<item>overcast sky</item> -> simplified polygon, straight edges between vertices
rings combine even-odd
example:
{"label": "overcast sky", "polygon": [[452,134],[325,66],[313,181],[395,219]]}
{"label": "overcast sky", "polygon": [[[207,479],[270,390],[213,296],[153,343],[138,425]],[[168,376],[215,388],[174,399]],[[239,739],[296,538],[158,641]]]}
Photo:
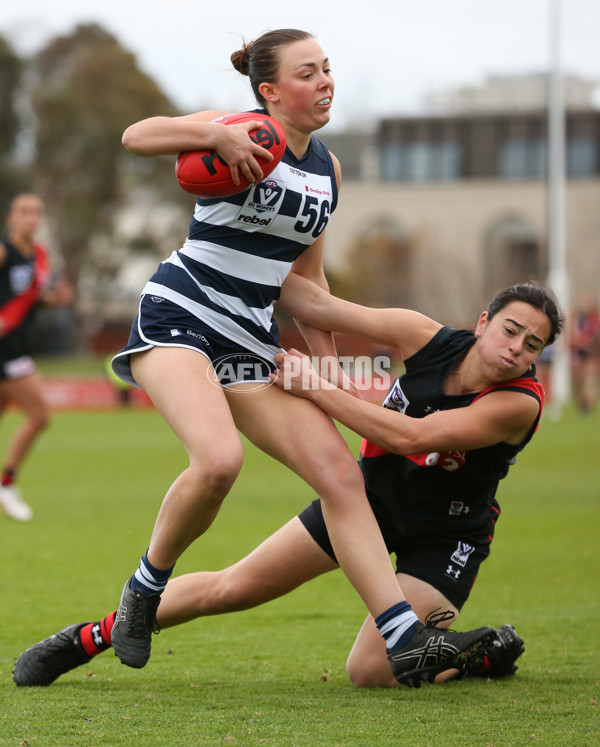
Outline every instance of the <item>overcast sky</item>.
{"label": "overcast sky", "polygon": [[[254,105],[247,79],[238,77],[228,58],[240,45],[241,35],[251,40],[267,29],[286,27],[302,28],[315,34],[330,59],[337,89],[330,128],[335,129],[376,116],[414,112],[422,106],[424,96],[458,86],[481,83],[487,75],[538,72],[549,69],[549,10],[557,0],[333,0],[254,2],[234,0],[7,0],[0,2],[0,34],[10,39],[18,51],[26,53],[39,49],[49,37],[70,32],[77,23],[97,22],[117,37],[121,44],[135,54],[141,67],[158,81],[167,95],[186,112],[205,108],[240,110]],[[600,2],[596,0],[561,0],[561,58],[564,71],[600,81]]]}

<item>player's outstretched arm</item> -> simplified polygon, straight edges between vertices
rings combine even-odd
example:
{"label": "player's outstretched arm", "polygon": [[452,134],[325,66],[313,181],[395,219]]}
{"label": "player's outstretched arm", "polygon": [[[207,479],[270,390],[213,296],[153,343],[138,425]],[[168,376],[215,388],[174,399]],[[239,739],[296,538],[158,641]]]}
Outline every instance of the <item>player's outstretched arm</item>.
{"label": "player's outstretched arm", "polygon": [[472,450],[503,442],[519,443],[532,426],[539,412],[539,403],[527,394],[508,391],[499,391],[482,398],[467,407],[435,412],[424,418],[415,418],[354,397],[320,377],[313,367],[308,357],[292,349],[288,352],[274,356],[280,370],[270,378],[281,388],[312,401],[336,420],[371,442],[390,452],[404,455],[457,450]]}
{"label": "player's outstretched arm", "polygon": [[279,305],[292,316],[316,328],[361,336],[379,344],[396,347],[404,360],[423,346],[443,325],[416,311],[398,308],[376,309],[349,302],[330,294],[296,273],[291,272],[283,284]]}

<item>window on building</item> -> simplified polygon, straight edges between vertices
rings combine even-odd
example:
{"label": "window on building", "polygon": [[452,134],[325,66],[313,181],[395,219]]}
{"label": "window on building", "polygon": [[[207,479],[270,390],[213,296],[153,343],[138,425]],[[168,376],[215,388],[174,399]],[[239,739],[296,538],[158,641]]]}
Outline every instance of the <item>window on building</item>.
{"label": "window on building", "polygon": [[407,181],[414,182],[458,179],[461,175],[460,171],[462,150],[458,143],[449,141],[434,142],[420,141],[414,141],[409,143],[388,143],[382,147],[381,173],[383,181]]}
{"label": "window on building", "polygon": [[491,224],[484,238],[484,271],[486,294],[492,296],[500,288],[505,287],[534,278],[541,278],[544,274],[544,263],[541,254],[541,241],[537,232],[529,223],[526,218],[519,215],[506,215],[499,218]]}
{"label": "window on building", "polygon": [[533,140],[521,138],[511,138],[502,143],[500,148],[498,170],[499,176],[509,179],[538,178],[544,177],[546,173],[547,154],[545,140],[539,139]]}
{"label": "window on building", "polygon": [[583,177],[592,176],[597,173],[597,169],[596,165],[598,160],[597,143],[592,138],[580,136],[570,139],[567,146],[566,161],[567,175],[570,177]]}

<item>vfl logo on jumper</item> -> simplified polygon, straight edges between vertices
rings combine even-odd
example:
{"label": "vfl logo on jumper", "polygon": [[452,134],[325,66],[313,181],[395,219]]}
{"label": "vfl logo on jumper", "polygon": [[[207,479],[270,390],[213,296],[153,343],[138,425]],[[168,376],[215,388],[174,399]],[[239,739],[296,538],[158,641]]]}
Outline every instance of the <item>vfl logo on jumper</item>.
{"label": "vfl logo on jumper", "polygon": [[457,549],[454,552],[451,557],[451,561],[459,565],[464,568],[466,565],[470,555],[474,552],[475,548],[469,544],[459,541]]}
{"label": "vfl logo on jumper", "polygon": [[405,412],[410,403],[403,391],[398,380],[396,380],[387,395],[383,403],[383,407],[395,410],[401,413]]}
{"label": "vfl logo on jumper", "polygon": [[281,206],[285,192],[285,185],[273,179],[269,178],[264,181],[257,184],[251,190],[247,199],[240,211],[236,217],[236,221],[262,228],[270,225],[278,212]]}
{"label": "vfl logo on jumper", "polygon": [[259,212],[275,212],[280,202],[284,192],[283,188],[275,179],[268,179],[257,184],[254,188],[252,198],[247,206]]}
{"label": "vfl logo on jumper", "polygon": [[28,289],[33,279],[34,272],[32,267],[28,265],[17,265],[10,268],[9,273],[10,286],[13,293],[17,294],[22,293]]}

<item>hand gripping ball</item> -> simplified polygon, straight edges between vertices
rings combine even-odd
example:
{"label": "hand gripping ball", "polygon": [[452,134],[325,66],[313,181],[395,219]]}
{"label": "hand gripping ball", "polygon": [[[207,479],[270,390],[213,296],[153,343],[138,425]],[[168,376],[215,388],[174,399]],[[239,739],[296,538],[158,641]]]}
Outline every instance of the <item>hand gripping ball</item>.
{"label": "hand gripping ball", "polygon": [[[226,162],[222,160],[214,150],[205,149],[194,151],[185,151],[179,154],[176,164],[176,177],[181,187],[187,192],[205,198],[225,197],[240,193],[248,187],[249,181],[240,173],[240,184],[236,186],[232,180],[230,169]],[[273,154],[273,160],[268,162],[257,156],[257,160],[265,178],[274,170],[284,155],[286,147],[286,136],[281,124],[270,116],[256,113],[244,112],[224,116],[219,121],[227,125],[238,124],[254,120],[264,123],[258,128],[249,132],[249,136],[253,141]]]}

